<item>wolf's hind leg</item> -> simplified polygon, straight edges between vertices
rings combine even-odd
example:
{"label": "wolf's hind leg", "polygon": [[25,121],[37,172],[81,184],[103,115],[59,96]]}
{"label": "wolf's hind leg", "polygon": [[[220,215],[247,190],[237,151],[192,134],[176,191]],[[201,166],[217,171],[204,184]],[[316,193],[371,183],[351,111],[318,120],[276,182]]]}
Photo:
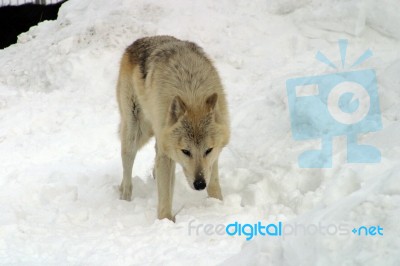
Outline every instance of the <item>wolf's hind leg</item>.
{"label": "wolf's hind leg", "polygon": [[131,200],[132,192],[132,170],[135,157],[137,152],[149,139],[153,134],[150,124],[145,120],[143,115],[138,104],[132,100],[131,113],[127,115],[125,120],[121,122],[121,153],[123,168],[123,179],[120,188],[121,193],[120,198],[124,200]]}
{"label": "wolf's hind leg", "polygon": [[146,121],[136,96],[134,94],[133,85],[125,79],[120,77],[119,80],[117,89],[118,95],[118,100],[121,116],[120,132],[121,142],[121,153],[123,169],[123,177],[120,188],[120,198],[124,200],[131,200],[132,192],[132,171],[133,165],[137,151],[146,143],[153,134],[151,126],[147,120]]}
{"label": "wolf's hind leg", "polygon": [[218,165],[218,161],[217,159],[214,163],[212,170],[210,181],[209,185],[207,186],[207,190],[209,197],[212,197],[221,200],[223,199],[219,182]]}
{"label": "wolf's hind leg", "polygon": [[133,163],[137,152],[137,148],[135,144],[135,129],[133,125],[127,121],[121,121],[120,129],[121,139],[121,154],[123,169],[123,177],[120,188],[120,199],[130,201],[132,194],[132,173]]}

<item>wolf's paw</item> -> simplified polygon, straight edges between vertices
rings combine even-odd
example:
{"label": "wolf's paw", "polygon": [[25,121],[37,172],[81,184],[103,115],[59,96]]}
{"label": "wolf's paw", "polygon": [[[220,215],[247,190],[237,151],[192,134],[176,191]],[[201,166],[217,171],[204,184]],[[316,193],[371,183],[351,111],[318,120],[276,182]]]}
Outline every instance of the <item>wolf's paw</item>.
{"label": "wolf's paw", "polygon": [[221,194],[221,189],[219,188],[212,188],[208,187],[207,193],[208,191],[208,196],[222,201],[223,199],[222,192]]}
{"label": "wolf's paw", "polygon": [[210,195],[209,193],[209,197],[217,199],[223,201],[223,197],[220,193],[218,194],[214,194]]}
{"label": "wolf's paw", "polygon": [[165,219],[165,218],[172,221],[173,222],[175,222],[175,216],[174,216],[171,214],[162,214],[160,215],[159,213],[158,218],[160,220]]}
{"label": "wolf's paw", "polygon": [[132,193],[132,185],[129,185],[121,184],[120,189],[120,199],[122,200],[131,201]]}

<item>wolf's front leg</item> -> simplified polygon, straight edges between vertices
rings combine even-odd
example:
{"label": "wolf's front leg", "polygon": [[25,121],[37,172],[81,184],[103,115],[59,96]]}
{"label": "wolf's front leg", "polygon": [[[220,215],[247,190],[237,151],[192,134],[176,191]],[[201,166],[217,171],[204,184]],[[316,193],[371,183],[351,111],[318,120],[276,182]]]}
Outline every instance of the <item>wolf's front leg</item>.
{"label": "wolf's front leg", "polygon": [[218,159],[214,162],[213,166],[210,181],[209,185],[207,187],[207,191],[209,196],[217,199],[222,200],[223,199],[219,182],[218,165]]}
{"label": "wolf's front leg", "polygon": [[157,182],[158,198],[158,219],[162,219],[166,218],[174,221],[174,217],[172,215],[172,203],[174,186],[175,176],[175,162],[170,159],[166,156],[161,154],[156,154],[155,170],[155,174]]}

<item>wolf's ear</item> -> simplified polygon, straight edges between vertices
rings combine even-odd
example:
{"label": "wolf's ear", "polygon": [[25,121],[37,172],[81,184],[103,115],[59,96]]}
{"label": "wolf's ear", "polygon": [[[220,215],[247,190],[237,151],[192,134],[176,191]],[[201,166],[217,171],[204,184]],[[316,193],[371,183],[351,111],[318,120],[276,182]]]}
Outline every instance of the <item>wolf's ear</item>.
{"label": "wolf's ear", "polygon": [[169,117],[170,123],[172,124],[176,123],[181,116],[185,113],[187,109],[186,105],[183,101],[179,96],[175,96],[171,104],[169,114],[170,112]]}
{"label": "wolf's ear", "polygon": [[206,103],[206,107],[208,111],[213,111],[216,105],[218,99],[218,95],[217,93],[213,93],[213,94],[209,96],[206,100],[205,105]]}

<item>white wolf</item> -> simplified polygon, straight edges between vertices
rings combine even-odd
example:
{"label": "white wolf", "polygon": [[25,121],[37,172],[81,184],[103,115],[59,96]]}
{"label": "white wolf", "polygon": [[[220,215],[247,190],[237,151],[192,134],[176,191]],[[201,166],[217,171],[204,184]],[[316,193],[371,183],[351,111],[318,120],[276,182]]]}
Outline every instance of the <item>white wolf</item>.
{"label": "white wolf", "polygon": [[121,199],[130,200],[132,193],[132,167],[137,152],[154,134],[156,139],[156,158],[153,172],[157,182],[158,192],[158,219],[166,218],[174,220],[171,212],[172,198],[175,175],[175,163],[179,163],[183,167],[184,173],[190,186],[198,191],[206,188],[209,196],[222,200],[218,171],[218,158],[222,148],[228,144],[230,132],[229,127],[229,118],[225,96],[218,73],[211,62],[200,47],[191,42],[182,41],[170,36],[156,36],[138,39],[126,49],[121,61],[117,89],[117,97],[121,119],[120,128],[123,171],[123,179],[120,187]]}

